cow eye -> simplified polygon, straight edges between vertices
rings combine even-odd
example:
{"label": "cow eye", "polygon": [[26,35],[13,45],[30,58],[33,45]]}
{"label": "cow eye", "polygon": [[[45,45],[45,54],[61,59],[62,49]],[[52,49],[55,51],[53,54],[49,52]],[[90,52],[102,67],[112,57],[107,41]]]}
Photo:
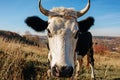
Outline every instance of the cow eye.
{"label": "cow eye", "polygon": [[52,37],[52,35],[49,29],[47,29],[48,35],[48,37]]}

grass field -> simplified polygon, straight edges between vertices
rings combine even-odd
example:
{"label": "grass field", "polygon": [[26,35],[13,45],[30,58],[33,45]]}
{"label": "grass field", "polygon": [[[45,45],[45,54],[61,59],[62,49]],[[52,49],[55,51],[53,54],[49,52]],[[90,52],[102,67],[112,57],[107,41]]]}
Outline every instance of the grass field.
{"label": "grass field", "polygon": [[[14,41],[9,42],[3,41],[3,38],[0,38],[0,80],[47,80],[47,73],[46,73],[49,66],[47,60],[47,55],[48,51],[46,47],[44,46],[45,47],[39,46],[41,47],[35,46],[33,46],[19,43],[19,42],[14,43]],[[96,80],[120,80],[120,53],[107,52],[110,54],[104,55],[104,56],[97,54],[94,55],[95,61],[95,68]],[[90,80],[90,69],[86,69],[86,58],[85,56],[84,61],[82,73],[78,78],[78,80]],[[51,79],[54,80],[56,80],[56,78]],[[67,79],[62,79],[65,80]]]}

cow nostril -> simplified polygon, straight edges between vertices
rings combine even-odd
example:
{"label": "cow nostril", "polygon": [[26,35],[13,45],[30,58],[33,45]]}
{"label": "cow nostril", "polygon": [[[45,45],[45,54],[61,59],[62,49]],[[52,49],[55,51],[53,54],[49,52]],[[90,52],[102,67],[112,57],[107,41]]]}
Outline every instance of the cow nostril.
{"label": "cow nostril", "polygon": [[59,69],[56,65],[52,68],[52,72],[53,76],[57,76],[57,77],[61,75],[59,75],[60,71]]}
{"label": "cow nostril", "polygon": [[63,71],[68,68],[65,66],[64,65],[61,69],[61,71]]}

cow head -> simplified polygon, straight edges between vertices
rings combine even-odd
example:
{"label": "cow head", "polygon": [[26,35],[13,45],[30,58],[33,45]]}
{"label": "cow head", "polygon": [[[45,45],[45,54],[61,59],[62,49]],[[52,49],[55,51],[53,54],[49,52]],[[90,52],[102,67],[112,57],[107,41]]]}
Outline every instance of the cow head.
{"label": "cow head", "polygon": [[37,31],[41,31],[45,29],[47,29],[48,33],[47,36],[48,34],[49,50],[49,55],[48,57],[50,61],[51,70],[53,75],[57,77],[71,77],[73,73],[75,64],[75,55],[76,55],[74,51],[75,51],[76,43],[75,35],[78,30],[78,25],[77,18],[81,17],[83,15],[89,10],[90,4],[90,0],[88,0],[88,3],[84,9],[79,11],[75,11],[74,9],[68,8],[58,7],[60,8],[53,8],[53,9],[49,11],[49,10],[43,8],[41,4],[41,0],[39,2],[39,8],[41,13],[42,13],[46,16],[48,16],[48,21],[45,21],[35,16],[31,17],[28,17],[25,22],[27,23],[27,25],[31,27]]}

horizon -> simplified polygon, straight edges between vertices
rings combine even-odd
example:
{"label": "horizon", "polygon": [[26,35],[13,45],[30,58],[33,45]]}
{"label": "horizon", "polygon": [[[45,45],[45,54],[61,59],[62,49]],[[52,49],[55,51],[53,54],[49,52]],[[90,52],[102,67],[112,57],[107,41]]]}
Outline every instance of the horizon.
{"label": "horizon", "polygon": [[[23,36],[29,34],[32,36],[36,36],[43,37],[41,36],[46,37],[47,37],[47,34],[46,33],[42,33],[36,34],[38,33],[34,34],[33,34],[28,31],[24,32],[24,34],[21,34],[17,32],[15,32],[4,30],[0,30],[0,33],[2,31],[15,33],[21,36]],[[103,36],[97,35],[99,36],[95,35],[91,36],[94,37],[106,37],[110,38],[108,37],[115,38],[120,38],[120,36]],[[27,32],[27,33],[26,34],[26,32]]]}
{"label": "horizon", "polygon": [[[1,17],[0,20],[0,30],[10,31],[15,32],[20,34],[24,34],[26,32],[24,31],[29,31],[30,33],[35,34],[46,35],[46,32],[42,32],[38,33],[33,30],[24,23],[24,20],[29,16],[33,16],[35,15],[40,17],[44,20],[47,20],[47,17],[40,13],[38,6],[38,0],[33,0],[28,2],[27,0],[14,0],[8,1],[2,0],[0,4]],[[100,1],[102,0],[91,0],[91,7],[87,13],[85,15],[78,19],[78,21],[87,18],[89,16],[93,16],[95,19],[95,24],[90,30],[90,31],[93,35],[94,36],[120,36],[120,9],[120,1],[108,0]],[[72,1],[66,0],[59,1],[53,0],[42,0],[42,4],[44,8],[49,9],[49,10],[53,8],[51,7],[58,7],[63,6],[68,8],[71,7],[75,9],[75,10],[79,10],[83,9],[86,5],[88,0],[75,0],[77,1],[71,0]],[[54,3],[56,4],[53,4]]]}

